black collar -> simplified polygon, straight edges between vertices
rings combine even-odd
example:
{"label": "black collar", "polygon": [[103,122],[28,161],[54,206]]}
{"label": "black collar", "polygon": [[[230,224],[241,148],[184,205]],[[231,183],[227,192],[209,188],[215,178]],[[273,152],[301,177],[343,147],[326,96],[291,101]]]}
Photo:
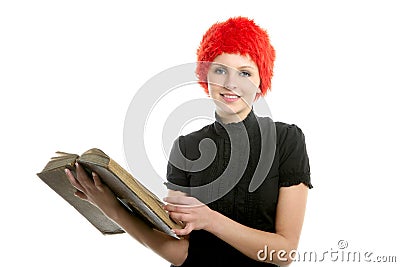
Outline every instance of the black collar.
{"label": "black collar", "polygon": [[243,124],[247,131],[248,131],[252,129],[259,124],[258,123],[257,117],[254,113],[253,109],[251,109],[250,113],[247,115],[245,119],[239,122],[230,123],[226,124],[222,122],[222,121],[220,117],[215,111],[215,117],[216,121],[214,123],[214,128],[217,135],[222,136],[227,136],[227,131],[233,133],[240,132],[241,128],[242,130]]}

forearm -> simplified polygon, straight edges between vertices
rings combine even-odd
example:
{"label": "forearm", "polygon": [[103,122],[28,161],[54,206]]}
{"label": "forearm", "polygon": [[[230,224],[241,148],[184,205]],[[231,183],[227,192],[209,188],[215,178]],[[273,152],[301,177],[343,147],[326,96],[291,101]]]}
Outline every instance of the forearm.
{"label": "forearm", "polygon": [[[291,250],[297,249],[297,242],[289,240],[282,235],[275,233],[266,232],[248,227],[236,222],[225,216],[217,212],[213,211],[212,216],[212,220],[213,222],[207,230],[208,231],[232,246],[247,256],[255,260],[274,263],[280,265],[286,265],[290,263],[289,254]],[[285,255],[277,253],[282,250],[285,251]],[[264,249],[267,245],[267,251]],[[263,251],[259,253],[260,249]]]}
{"label": "forearm", "polygon": [[117,209],[113,215],[109,216],[113,220],[124,229],[126,233],[127,233],[134,238],[140,243],[145,246],[151,249],[166,260],[175,265],[181,265],[186,258],[188,249],[188,240],[184,239],[179,240],[171,237],[150,227],[140,219],[131,214],[121,207],[121,209]]}
{"label": "forearm", "polygon": [[186,258],[188,249],[188,240],[178,240],[163,233],[154,230],[141,220],[130,213],[127,210],[117,199],[111,190],[101,182],[100,178],[96,173],[92,172],[92,178],[89,178],[85,170],[76,162],[76,178],[69,169],[64,169],[71,184],[77,189],[76,196],[91,203],[96,206],[109,218],[120,226],[129,234],[139,242],[145,246],[151,249],[168,261],[176,265],[181,265]]}

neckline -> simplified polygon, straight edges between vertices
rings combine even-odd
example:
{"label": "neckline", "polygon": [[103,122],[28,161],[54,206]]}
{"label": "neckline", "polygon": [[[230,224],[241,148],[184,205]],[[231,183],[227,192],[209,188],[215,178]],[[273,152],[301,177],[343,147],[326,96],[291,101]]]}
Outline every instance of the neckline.
{"label": "neckline", "polygon": [[248,115],[242,121],[229,123],[223,123],[219,115],[215,112],[215,117],[214,128],[217,135],[222,136],[227,136],[227,130],[232,131],[237,131],[243,128],[243,124],[247,131],[251,128],[252,128],[259,123],[258,122],[256,115],[254,113],[253,108],[252,108]]}

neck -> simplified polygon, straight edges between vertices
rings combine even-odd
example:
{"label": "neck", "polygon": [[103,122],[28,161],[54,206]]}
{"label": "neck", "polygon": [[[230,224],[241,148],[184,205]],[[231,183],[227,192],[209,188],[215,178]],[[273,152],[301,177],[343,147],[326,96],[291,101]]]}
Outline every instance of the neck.
{"label": "neck", "polygon": [[216,112],[221,122],[225,124],[241,122],[242,121],[248,116],[252,109],[250,108],[248,109],[241,111],[243,112],[235,113],[227,113],[217,109]]}

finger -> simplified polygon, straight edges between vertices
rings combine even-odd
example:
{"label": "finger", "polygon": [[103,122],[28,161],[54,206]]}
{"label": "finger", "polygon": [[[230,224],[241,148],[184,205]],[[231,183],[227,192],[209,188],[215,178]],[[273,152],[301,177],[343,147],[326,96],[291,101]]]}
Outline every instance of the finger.
{"label": "finger", "polygon": [[99,188],[102,187],[102,183],[100,177],[96,174],[98,173],[92,172],[92,175],[95,186]]}
{"label": "finger", "polygon": [[169,212],[175,212],[184,213],[188,213],[190,212],[189,208],[191,207],[189,206],[184,206],[169,204],[165,205],[162,207]]}
{"label": "finger", "polygon": [[171,220],[173,220],[175,223],[184,227],[185,225],[185,223],[179,220],[175,219],[170,216]]}
{"label": "finger", "polygon": [[184,192],[170,189],[168,189],[168,196],[180,196],[178,195],[188,196],[188,194]]}
{"label": "finger", "polygon": [[169,216],[175,221],[187,222],[190,221],[190,216],[188,214],[175,212],[171,212],[170,214],[169,212]]}
{"label": "finger", "polygon": [[76,178],[78,181],[85,189],[92,186],[93,184],[93,180],[89,178],[86,172],[82,166],[76,162],[75,164],[76,168],[77,177]]}
{"label": "finger", "polygon": [[80,191],[76,191],[74,194],[75,196],[80,198],[81,199],[86,201],[88,200],[87,195]]}
{"label": "finger", "polygon": [[190,201],[187,199],[190,197],[184,196],[178,195],[180,196],[168,196],[164,198],[164,201],[171,204],[180,205],[185,205],[189,204]]}
{"label": "finger", "polygon": [[170,218],[176,223],[180,225],[184,225],[185,224],[181,221],[172,217],[171,216],[171,212],[173,211],[168,210],[169,208],[167,206],[168,205],[163,206],[163,207],[168,213]]}
{"label": "finger", "polygon": [[164,200],[165,202],[179,206],[199,206],[204,205],[204,204],[200,202],[200,201],[193,197],[184,196],[180,195],[181,196],[169,196],[164,198]]}
{"label": "finger", "polygon": [[192,232],[193,228],[192,224],[188,224],[184,227],[186,228],[180,229],[173,229],[174,232],[179,236],[184,236],[190,234]]}
{"label": "finger", "polygon": [[69,169],[65,169],[65,172],[69,181],[72,185],[74,187],[80,191],[84,191],[84,190],[80,183],[76,179],[72,173]]}

